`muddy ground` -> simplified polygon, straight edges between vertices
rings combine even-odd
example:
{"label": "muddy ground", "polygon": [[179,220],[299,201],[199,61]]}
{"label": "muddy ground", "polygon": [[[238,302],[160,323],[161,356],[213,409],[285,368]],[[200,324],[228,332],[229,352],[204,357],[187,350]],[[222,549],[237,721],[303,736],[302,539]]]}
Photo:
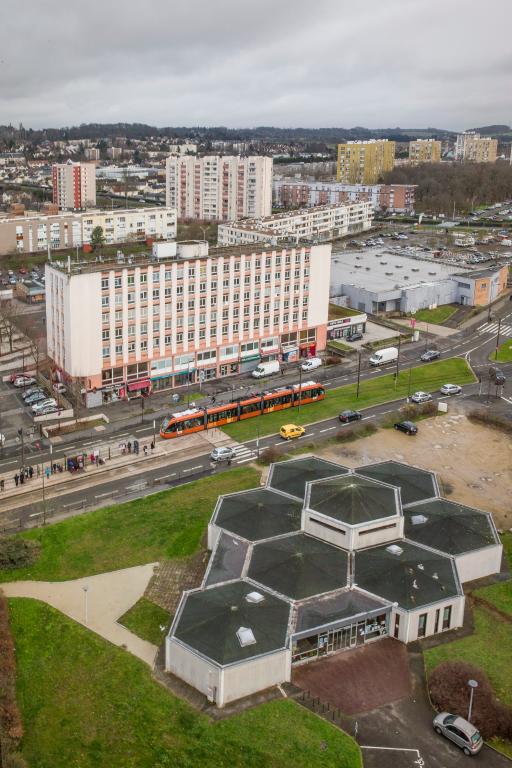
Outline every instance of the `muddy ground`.
{"label": "muddy ground", "polygon": [[452,413],[419,422],[419,433],[412,437],[391,429],[382,429],[372,436],[344,445],[329,444],[327,448],[316,451],[316,455],[336,461],[349,467],[391,459],[408,463],[437,472],[445,497],[493,513],[496,526],[501,530],[512,529],[512,440],[509,436],[487,427],[470,423],[463,414]]}

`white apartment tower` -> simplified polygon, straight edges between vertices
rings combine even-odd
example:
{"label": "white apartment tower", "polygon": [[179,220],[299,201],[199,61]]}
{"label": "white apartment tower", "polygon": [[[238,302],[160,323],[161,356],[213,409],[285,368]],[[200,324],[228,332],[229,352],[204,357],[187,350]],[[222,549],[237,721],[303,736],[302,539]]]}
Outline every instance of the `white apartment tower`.
{"label": "white apartment tower", "polygon": [[83,210],[89,207],[94,207],[96,203],[96,167],[94,163],[83,163],[70,161],[66,163],[52,165],[53,202],[58,205],[60,210]]}
{"label": "white apartment tower", "polygon": [[170,156],[166,162],[166,205],[176,209],[178,218],[227,221],[247,217],[256,218],[270,215],[272,206],[272,158],[261,156],[212,156],[199,157],[190,156]]}

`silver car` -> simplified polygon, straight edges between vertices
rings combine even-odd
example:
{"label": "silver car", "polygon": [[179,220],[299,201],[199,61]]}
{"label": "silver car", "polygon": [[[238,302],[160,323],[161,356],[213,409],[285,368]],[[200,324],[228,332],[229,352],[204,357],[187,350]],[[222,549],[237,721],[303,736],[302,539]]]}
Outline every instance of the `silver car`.
{"label": "silver car", "polygon": [[441,386],[440,391],[444,395],[452,395],[459,394],[462,390],[461,386],[453,384],[448,383]]}
{"label": "silver car", "polygon": [[214,462],[231,461],[235,457],[235,453],[234,449],[227,446],[222,447],[218,447],[214,448],[210,455],[210,460]]}
{"label": "silver car", "polygon": [[473,725],[463,718],[446,712],[442,712],[435,717],[433,721],[433,726],[436,733],[444,736],[459,746],[467,756],[476,755],[482,748],[483,744],[483,740],[480,733]]}
{"label": "silver car", "polygon": [[413,403],[420,404],[432,400],[432,394],[421,391],[417,391],[412,395],[411,399]]}

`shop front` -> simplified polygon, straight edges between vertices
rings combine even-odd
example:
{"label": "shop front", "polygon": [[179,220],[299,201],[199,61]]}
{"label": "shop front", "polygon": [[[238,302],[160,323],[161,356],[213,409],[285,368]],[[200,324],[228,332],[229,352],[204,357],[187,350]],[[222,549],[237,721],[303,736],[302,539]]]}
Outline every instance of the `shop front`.
{"label": "shop front", "polygon": [[134,397],[145,397],[149,395],[151,391],[151,380],[148,378],[146,378],[141,380],[128,383],[127,386],[128,399],[132,399]]}

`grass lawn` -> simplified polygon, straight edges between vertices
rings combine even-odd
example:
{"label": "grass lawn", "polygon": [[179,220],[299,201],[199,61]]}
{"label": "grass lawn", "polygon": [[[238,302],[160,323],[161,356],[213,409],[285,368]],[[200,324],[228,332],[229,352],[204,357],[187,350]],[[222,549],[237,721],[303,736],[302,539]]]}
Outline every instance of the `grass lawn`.
{"label": "grass lawn", "polygon": [[433,309],[422,309],[417,311],[414,315],[415,319],[420,322],[425,322],[435,324],[441,324],[450,318],[457,310],[457,308],[451,305],[443,305]]}
{"label": "grass lawn", "polygon": [[219,495],[253,487],[259,484],[259,474],[253,468],[241,468],[192,482],[173,489],[122,504],[118,504],[75,517],[47,527],[24,532],[17,535],[41,541],[42,549],[38,561],[30,567],[0,572],[0,581],[12,581],[20,579],[66,580],[147,563],[159,560],[190,555],[197,549]]}
{"label": "grass lawn", "polygon": [[355,353],[357,348],[336,340],[328,340],[327,345],[328,349],[332,348],[351,353]]}
{"label": "grass lawn", "polygon": [[474,594],[492,604],[499,610],[512,616],[512,581],[498,583],[475,590]]}
{"label": "grass lawn", "polygon": [[339,306],[329,302],[328,319],[331,320],[339,318],[348,317],[364,314],[361,311],[355,310],[351,308]]}
{"label": "grass lawn", "polygon": [[360,750],[351,738],[290,700],[270,702],[215,724],[172,695],[152,679],[149,668],[139,660],[95,635],[50,607],[33,600],[14,599],[9,601],[17,661],[17,690],[25,731],[20,750],[30,765],[42,768],[208,768],[361,768]]}
{"label": "grass lawn", "polygon": [[[334,416],[342,410],[349,409],[361,409],[381,403],[400,399],[408,396],[409,370],[400,371],[396,387],[393,374],[381,376],[361,381],[359,399],[356,398],[356,383],[326,391],[326,398],[320,402],[303,406],[299,415],[296,408],[273,413],[225,426],[223,430],[235,440],[242,441],[256,438],[259,429],[261,436],[278,432],[282,424],[292,423],[305,425]],[[411,393],[417,390],[431,391],[438,390],[445,382],[464,384],[474,382],[474,376],[464,360],[459,358],[452,358],[435,362],[412,369],[411,384]]]}
{"label": "grass lawn", "polygon": [[169,613],[151,601],[143,597],[122,616],[118,619],[119,623],[126,627],[139,637],[158,646],[161,644],[163,637],[163,631],[159,630],[161,625],[167,629],[170,622],[170,617]]}
{"label": "grass lawn", "polygon": [[[512,362],[512,339],[509,339],[498,347],[498,353],[497,362]],[[495,350],[489,356],[489,360],[495,362]]]}

